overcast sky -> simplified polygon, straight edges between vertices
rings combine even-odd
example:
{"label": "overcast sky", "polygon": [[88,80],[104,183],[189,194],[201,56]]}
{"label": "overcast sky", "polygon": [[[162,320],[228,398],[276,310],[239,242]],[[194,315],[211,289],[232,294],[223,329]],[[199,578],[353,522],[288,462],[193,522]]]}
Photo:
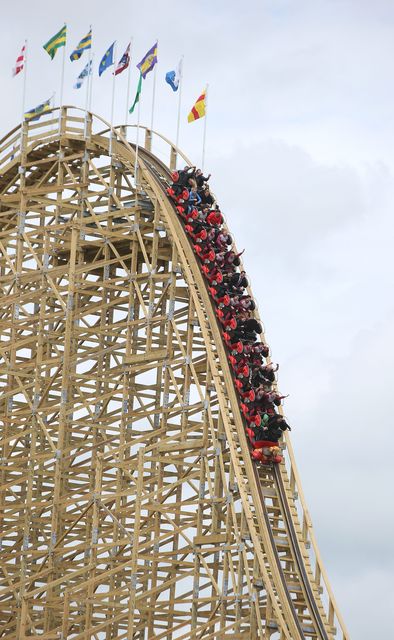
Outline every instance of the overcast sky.
{"label": "overcast sky", "polygon": [[[394,399],[393,361],[394,119],[394,3],[390,0],[255,0],[242,3],[234,0],[115,2],[70,0],[66,2],[2,3],[1,74],[1,136],[17,124],[22,108],[22,77],[11,79],[11,69],[25,37],[29,39],[29,65],[26,108],[35,106],[60,88],[61,50],[52,62],[42,46],[66,21],[68,25],[67,55],[93,24],[95,65],[115,38],[120,56],[132,35],[134,66],[158,38],[159,56],[154,127],[174,140],[178,98],[164,82],[165,72],[175,67],[182,53],[185,57],[180,147],[198,164],[201,158],[203,121],[187,124],[187,113],[205,85],[209,82],[206,169],[212,173],[211,183],[240,248],[246,248],[244,259],[265,325],[274,360],[280,363],[280,391],[291,394],[284,408],[293,429],[293,441],[310,511],[322,554],[340,607],[353,639],[393,638],[393,541],[394,537],[392,452],[394,441],[392,422]],[[96,68],[93,86],[93,110],[109,120],[111,105],[111,76],[108,70],[99,80]],[[87,59],[86,54],[80,61],[66,64],[64,102],[84,107],[85,93],[71,88]],[[117,80],[115,122],[124,122],[127,77],[125,73]],[[153,79],[151,73],[143,84],[142,123],[150,124]],[[130,105],[133,100],[138,76],[133,69]]]}

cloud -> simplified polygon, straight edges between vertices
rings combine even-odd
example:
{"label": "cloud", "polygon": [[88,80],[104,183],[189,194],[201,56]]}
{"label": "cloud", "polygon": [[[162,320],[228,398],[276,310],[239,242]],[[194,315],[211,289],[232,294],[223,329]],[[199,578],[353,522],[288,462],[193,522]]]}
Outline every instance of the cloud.
{"label": "cloud", "polygon": [[[336,264],[329,265],[319,257],[321,249],[336,232],[343,234],[364,219],[367,214],[368,200],[365,195],[364,179],[353,167],[328,165],[318,162],[302,148],[289,145],[283,141],[270,139],[249,145],[243,144],[216,158],[214,180],[216,194],[222,194],[220,201],[240,247],[248,246],[245,259],[261,257],[262,264],[273,270],[285,269],[291,282],[299,270],[311,270],[311,259],[315,270],[329,278]],[[227,188],[229,172],[234,180],[234,188],[230,193]]]}

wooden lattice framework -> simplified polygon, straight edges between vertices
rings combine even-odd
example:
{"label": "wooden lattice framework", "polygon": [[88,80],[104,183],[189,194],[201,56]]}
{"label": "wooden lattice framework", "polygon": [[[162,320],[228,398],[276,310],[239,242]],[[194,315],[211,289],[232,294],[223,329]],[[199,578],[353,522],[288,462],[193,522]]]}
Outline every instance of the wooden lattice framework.
{"label": "wooden lattice framework", "polygon": [[[186,235],[163,189],[168,178],[168,166],[151,153],[152,133],[149,129],[137,156],[122,127],[111,130],[103,120],[68,106],[15,130],[0,142],[1,364],[1,481],[0,638],[147,639],[348,638],[318,553],[289,441],[285,445],[285,463],[276,469],[252,464],[225,350],[208,292]],[[177,149],[157,135],[157,146],[169,153],[169,167],[175,166]]]}

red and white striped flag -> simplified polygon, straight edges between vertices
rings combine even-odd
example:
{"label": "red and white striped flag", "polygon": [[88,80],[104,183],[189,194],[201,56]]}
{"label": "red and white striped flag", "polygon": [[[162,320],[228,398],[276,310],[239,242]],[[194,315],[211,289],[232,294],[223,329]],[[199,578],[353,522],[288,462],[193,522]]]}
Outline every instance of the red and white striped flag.
{"label": "red and white striped flag", "polygon": [[126,50],[120,60],[115,70],[115,75],[117,75],[124,71],[129,65],[130,61],[130,49],[131,43],[129,43]]}
{"label": "red and white striped flag", "polygon": [[13,69],[13,76],[15,76],[21,72],[23,70],[25,61],[25,57],[26,45],[23,45],[21,52],[17,58],[15,67]]}

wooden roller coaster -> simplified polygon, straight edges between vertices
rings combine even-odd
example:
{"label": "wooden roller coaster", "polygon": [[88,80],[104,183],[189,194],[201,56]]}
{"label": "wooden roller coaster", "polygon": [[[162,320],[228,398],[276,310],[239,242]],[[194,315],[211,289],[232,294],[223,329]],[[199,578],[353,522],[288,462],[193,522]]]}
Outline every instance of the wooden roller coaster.
{"label": "wooden roller coaster", "polygon": [[104,120],[71,107],[62,107],[13,131],[0,141],[1,367],[1,477],[0,638],[56,640],[163,639],[349,639],[320,558],[288,436],[284,444],[284,463],[274,466],[256,465],[251,459],[226,350],[208,291],[189,240],[165,191],[178,156],[189,162],[168,140],[148,130],[137,154],[124,126],[111,129]]}

